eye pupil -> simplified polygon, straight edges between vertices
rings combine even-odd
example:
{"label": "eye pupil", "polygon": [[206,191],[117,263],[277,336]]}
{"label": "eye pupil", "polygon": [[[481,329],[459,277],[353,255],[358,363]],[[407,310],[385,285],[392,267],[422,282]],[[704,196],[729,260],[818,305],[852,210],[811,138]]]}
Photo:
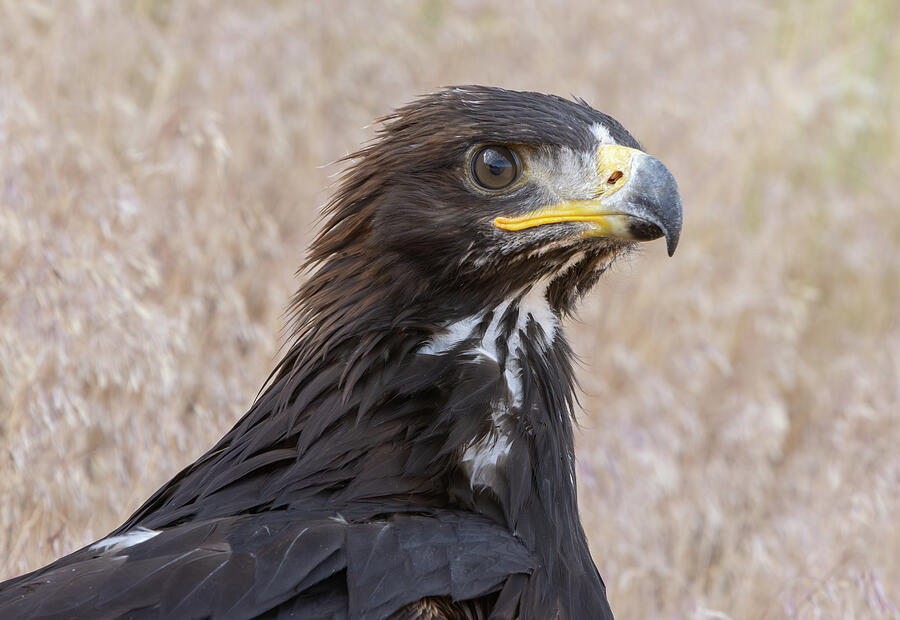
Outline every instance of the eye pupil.
{"label": "eye pupil", "polygon": [[513,183],[519,176],[519,165],[517,156],[509,148],[502,146],[488,146],[480,148],[473,159],[472,168],[472,174],[476,183],[485,189],[493,190],[502,189]]}

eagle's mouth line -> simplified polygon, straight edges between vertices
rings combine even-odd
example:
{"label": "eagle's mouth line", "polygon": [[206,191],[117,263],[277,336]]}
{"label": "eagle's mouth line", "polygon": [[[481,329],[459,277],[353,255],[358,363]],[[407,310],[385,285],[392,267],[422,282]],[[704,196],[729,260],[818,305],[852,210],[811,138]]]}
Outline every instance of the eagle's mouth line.
{"label": "eagle's mouth line", "polygon": [[624,217],[631,218],[636,217],[622,211],[612,211],[600,214],[566,213],[543,211],[519,217],[496,217],[493,222],[496,227],[510,231],[517,231],[549,224],[569,222],[583,222],[603,224],[609,224],[612,217]]}

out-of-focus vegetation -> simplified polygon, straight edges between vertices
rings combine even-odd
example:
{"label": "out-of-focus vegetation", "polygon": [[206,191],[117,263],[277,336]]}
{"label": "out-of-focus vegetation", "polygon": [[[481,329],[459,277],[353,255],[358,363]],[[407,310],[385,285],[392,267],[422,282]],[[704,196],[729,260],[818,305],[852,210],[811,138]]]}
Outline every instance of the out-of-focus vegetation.
{"label": "out-of-focus vegetation", "polygon": [[394,2],[0,1],[0,575],[12,577],[104,535],[170,476],[209,447],[248,406],[277,357],[282,312],[296,283],[292,276],[315,229],[316,208],[327,199],[333,162],[373,134],[367,123],[418,94],[451,83],[480,83],[577,95],[620,120],[677,175],[684,199],[687,222],[678,253],[669,261],[661,243],[652,244],[596,287],[569,331],[584,361],[579,476],[585,524],[614,608],[622,618],[863,618],[900,616],[900,47],[900,4],[894,0],[744,2],[637,0],[568,3]]}

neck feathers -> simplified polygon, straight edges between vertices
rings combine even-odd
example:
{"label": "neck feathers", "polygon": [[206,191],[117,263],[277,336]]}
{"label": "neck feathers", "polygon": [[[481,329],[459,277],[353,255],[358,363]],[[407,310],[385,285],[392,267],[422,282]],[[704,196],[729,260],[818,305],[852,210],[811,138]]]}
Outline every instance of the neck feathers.
{"label": "neck feathers", "polygon": [[522,594],[523,609],[545,609],[550,599],[560,609],[569,610],[568,617],[591,617],[606,606],[605,589],[591,558],[577,510],[572,423],[574,388],[572,353],[546,296],[553,280],[548,280],[487,312],[444,325],[421,351],[424,355],[451,355],[468,351],[471,364],[494,369],[500,384],[475,438],[462,447],[458,471],[451,486],[451,494],[457,502],[502,521],[532,549],[540,559],[541,569],[530,579]]}

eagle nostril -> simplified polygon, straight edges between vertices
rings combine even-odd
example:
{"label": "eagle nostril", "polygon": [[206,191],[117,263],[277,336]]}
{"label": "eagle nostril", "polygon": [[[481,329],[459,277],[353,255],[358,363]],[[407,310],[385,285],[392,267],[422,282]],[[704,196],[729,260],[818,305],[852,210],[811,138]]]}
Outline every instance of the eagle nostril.
{"label": "eagle nostril", "polygon": [[609,176],[606,182],[608,185],[612,185],[616,183],[620,179],[625,175],[621,170],[616,170]]}

